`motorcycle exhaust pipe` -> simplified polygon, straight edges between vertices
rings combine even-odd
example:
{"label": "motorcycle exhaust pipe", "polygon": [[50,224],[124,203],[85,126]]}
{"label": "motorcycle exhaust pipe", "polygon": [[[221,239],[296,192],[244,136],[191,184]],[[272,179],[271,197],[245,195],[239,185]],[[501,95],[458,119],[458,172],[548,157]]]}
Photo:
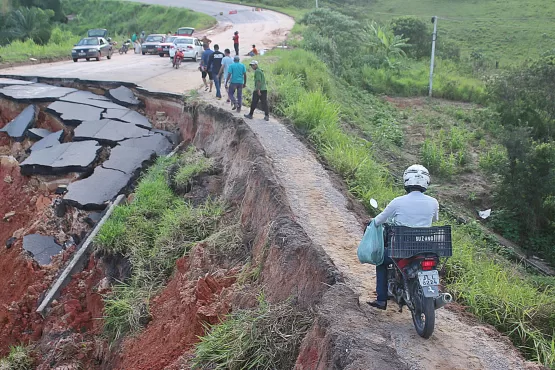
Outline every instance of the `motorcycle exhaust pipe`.
{"label": "motorcycle exhaust pipe", "polygon": [[449,293],[442,293],[440,296],[434,299],[434,306],[436,310],[440,308],[441,308],[447,304],[452,302],[453,298],[452,297]]}

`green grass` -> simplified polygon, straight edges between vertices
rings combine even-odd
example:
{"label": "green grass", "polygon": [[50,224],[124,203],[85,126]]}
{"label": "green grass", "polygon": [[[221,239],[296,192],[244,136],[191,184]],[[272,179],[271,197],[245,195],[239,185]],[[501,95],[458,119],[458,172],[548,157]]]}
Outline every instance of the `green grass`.
{"label": "green grass", "polygon": [[[373,154],[373,144],[364,139],[364,131],[351,130],[364,128],[343,111],[365,100],[349,101],[356,95],[337,88],[342,83],[334,80],[330,72],[326,72],[310,53],[303,50],[272,52],[262,59],[262,67],[269,71],[267,75],[268,84],[279,113],[289,114],[293,122],[311,141],[322,158],[345,179],[351,192],[372,212],[369,202],[370,198],[376,198],[385,203],[401,193],[394,186],[390,175],[380,160]],[[450,276],[448,288],[456,294],[458,300],[468,305],[470,310],[483,320],[495,326],[502,332],[508,335],[527,357],[555,368],[553,335],[555,331],[555,295],[552,287],[555,279],[545,279],[539,284],[506,259],[492,255],[487,238],[470,227],[453,225],[455,256],[449,262]],[[455,163],[464,163],[468,141],[476,140],[476,135],[471,135],[462,124],[454,127],[429,143],[441,143],[444,152],[439,157],[439,162],[452,159]],[[461,109],[436,107],[436,109],[467,123],[468,127],[479,126],[486,127],[491,117],[487,110],[468,112]],[[303,77],[299,64],[320,71],[313,79],[324,81],[328,78],[332,81],[327,94],[320,88],[310,86]],[[374,123],[374,114],[396,118],[383,103],[375,106],[366,116],[369,126]],[[264,65],[273,62],[281,68]],[[426,122],[433,127],[434,122]],[[298,63],[304,59],[307,63]],[[326,115],[321,114],[324,108]]]}
{"label": "green grass", "polygon": [[209,169],[209,161],[191,148],[181,156],[169,158],[160,158],[141,179],[136,189],[134,201],[130,204],[118,206],[110,218],[103,226],[95,240],[99,250],[111,254],[123,254],[132,264],[132,275],[127,281],[118,283],[105,298],[104,320],[106,333],[113,340],[141,329],[150,320],[149,301],[159,290],[173,271],[176,260],[188,253],[196,243],[208,238],[215,230],[220,218],[224,211],[224,206],[220,201],[209,199],[199,206],[193,206],[173,193],[169,185],[168,169],[173,166],[178,166],[178,173],[184,168],[193,168],[185,171],[193,176]]}
{"label": "green grass", "polygon": [[512,64],[516,64],[531,58],[537,58],[541,53],[554,48],[551,40],[555,39],[555,23],[551,20],[555,15],[555,3],[550,0],[531,0],[524,3],[518,0],[464,1],[424,0],[418,2],[402,0],[375,0],[358,9],[367,17],[382,21],[387,21],[400,15],[414,15],[421,19],[432,27],[430,20],[432,16],[439,16],[438,29],[438,38],[447,37],[457,43],[462,49],[463,56],[468,58],[472,51],[479,51],[491,62],[499,60],[502,68]]}
{"label": "green grass", "polygon": [[[375,93],[399,96],[427,96],[429,80],[429,60],[416,61],[411,59],[402,59],[400,69],[378,69],[368,66],[362,67],[362,82],[368,90]],[[437,98],[443,98],[451,100],[468,101],[483,103],[486,99],[485,84],[467,71],[462,71],[459,64],[448,60],[436,59],[433,84],[433,96]]]}
{"label": "green grass", "polygon": [[428,168],[433,173],[446,178],[450,178],[457,172],[462,171],[469,160],[468,143],[471,136],[469,131],[464,128],[456,126],[451,126],[450,130],[441,129],[435,133],[429,133],[422,146],[421,153],[422,164]]}
{"label": "green grass", "polygon": [[0,360],[0,370],[30,370],[34,368],[33,364],[34,362],[33,358],[30,356],[28,348],[21,346],[12,346],[8,355]]}
{"label": "green grass", "polygon": [[88,29],[95,28],[106,28],[112,38],[118,35],[127,38],[131,36],[134,31],[138,34],[144,30],[146,34],[174,32],[180,27],[189,26],[198,29],[205,29],[217,23],[214,17],[187,9],[144,4],[125,1],[103,0],[63,0],[62,4],[65,14],[77,15],[75,19],[67,23],[67,27],[73,34],[85,37]]}
{"label": "green grass", "polygon": [[39,59],[52,59],[65,58],[69,59],[71,54],[71,50],[74,44],[79,41],[79,37],[75,36],[69,32],[65,31],[65,32],[58,28],[54,28],[50,42],[46,45],[40,45],[36,44],[30,39],[23,42],[21,41],[14,41],[5,46],[0,46],[1,63],[11,63],[28,61],[32,58]]}
{"label": "green grass", "polygon": [[312,324],[312,315],[310,311],[298,308],[288,301],[276,304],[270,304],[260,297],[258,308],[247,310],[238,310],[227,316],[223,322],[208,329],[206,335],[202,337],[195,349],[195,356],[192,369],[233,370],[252,369],[267,370],[292,368],[296,359],[300,344]]}

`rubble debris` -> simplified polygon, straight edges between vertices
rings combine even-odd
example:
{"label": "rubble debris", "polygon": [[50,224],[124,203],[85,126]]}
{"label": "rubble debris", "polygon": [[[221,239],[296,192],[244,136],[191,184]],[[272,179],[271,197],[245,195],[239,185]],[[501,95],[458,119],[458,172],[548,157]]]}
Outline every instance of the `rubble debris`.
{"label": "rubble debris", "polygon": [[76,89],[72,88],[61,87],[38,83],[32,83],[34,84],[12,85],[0,89],[0,96],[1,96],[22,102],[54,101],[72,92],[78,91]]}
{"label": "rubble debris", "polygon": [[61,144],[64,135],[64,131],[63,130],[59,130],[59,131],[52,133],[49,135],[38,141],[32,146],[31,145],[30,151],[36,151],[52,147]]}
{"label": "rubble debris", "polygon": [[155,134],[150,136],[146,137],[125,140],[119,143],[119,145],[129,147],[141,148],[155,151],[158,156],[166,155],[171,152],[172,146],[169,140],[164,136],[159,134]]}
{"label": "rubble debris", "polygon": [[34,105],[29,105],[14,119],[0,129],[0,132],[5,132],[17,142],[20,142],[24,140],[27,130],[34,125],[36,116],[38,111],[37,107]]}
{"label": "rubble debris", "polygon": [[133,92],[133,91],[126,87],[122,86],[114,89],[110,89],[108,92],[109,96],[118,103],[125,106],[137,106],[141,103],[136,97]]}
{"label": "rubble debris", "polygon": [[147,130],[136,126],[132,124],[111,120],[101,119],[103,120],[85,121],[74,130],[73,141],[91,140],[95,140],[102,144],[113,146],[119,142],[128,139],[145,137],[154,134]]}
{"label": "rubble debris", "polygon": [[116,197],[123,189],[127,187],[132,180],[133,176],[117,170],[107,169],[101,166],[96,167],[92,175],[84,179],[73,182],[68,187],[68,191],[64,197],[64,201],[68,204],[74,207],[85,210],[102,210],[106,207],[108,202]]}
{"label": "rubble debris", "polygon": [[106,96],[98,95],[88,91],[76,91],[65,96],[60,99],[62,101],[88,105],[100,108],[108,109],[123,110],[127,110],[127,108],[112,102]]}
{"label": "rubble debris", "polygon": [[11,211],[11,212],[6,213],[3,218],[3,221],[8,221],[11,217],[15,216],[16,212],[15,211]]}
{"label": "rubble debris", "polygon": [[11,237],[7,239],[5,244],[7,249],[10,249],[13,245],[17,239],[15,237]]}
{"label": "rubble debris", "polygon": [[108,160],[103,163],[102,168],[117,170],[129,174],[137,174],[145,165],[149,161],[153,160],[156,154],[153,150],[147,149],[123,146],[118,145],[112,149]]}
{"label": "rubble debris", "polygon": [[133,110],[110,109],[106,109],[108,110],[101,116],[106,119],[111,119],[129,123],[136,125],[136,126],[148,129],[152,128],[152,125],[148,118],[137,112]]}
{"label": "rubble debris", "polygon": [[100,119],[102,113],[104,109],[87,105],[60,101],[57,101],[50,104],[46,109],[46,111],[55,115],[61,119],[64,124],[74,127],[80,125],[83,121]]}
{"label": "rubble debris", "polygon": [[99,154],[101,148],[96,141],[81,141],[61,144],[48,148],[40,150],[33,150],[28,158],[20,164],[21,173],[26,176],[38,174],[47,175],[65,174],[71,172],[85,172],[91,170],[93,165]]}
{"label": "rubble debris", "polygon": [[50,236],[46,236],[38,234],[31,234],[23,237],[23,247],[26,251],[30,253],[33,258],[41,265],[47,265],[51,263],[51,257],[56,255],[62,251],[62,247],[58,244],[56,242],[54,238]]}
{"label": "rubble debris", "polygon": [[27,135],[30,139],[35,140],[40,140],[46,137],[52,133],[51,131],[46,129],[40,128],[32,128],[27,131]]}

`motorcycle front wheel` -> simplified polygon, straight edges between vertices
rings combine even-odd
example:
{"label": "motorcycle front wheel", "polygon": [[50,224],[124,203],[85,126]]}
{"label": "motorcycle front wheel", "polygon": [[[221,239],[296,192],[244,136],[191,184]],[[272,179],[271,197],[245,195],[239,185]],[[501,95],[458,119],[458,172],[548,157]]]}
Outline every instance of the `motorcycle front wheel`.
{"label": "motorcycle front wheel", "polygon": [[435,324],[435,310],[433,298],[429,298],[425,297],[421,287],[417,280],[412,283],[414,287],[412,297],[414,309],[412,312],[413,323],[418,334],[422,337],[426,339],[430,338],[433,333]]}

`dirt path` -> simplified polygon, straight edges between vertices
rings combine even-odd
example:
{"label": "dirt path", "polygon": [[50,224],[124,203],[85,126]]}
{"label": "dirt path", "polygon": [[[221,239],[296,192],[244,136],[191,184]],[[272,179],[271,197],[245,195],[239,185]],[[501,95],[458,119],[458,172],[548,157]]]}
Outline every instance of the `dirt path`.
{"label": "dirt path", "polygon": [[[257,135],[273,163],[297,220],[315,243],[321,245],[346,279],[348,285],[360,294],[361,307],[364,312],[371,315],[371,308],[363,303],[373,297],[375,286],[374,268],[369,265],[361,265],[356,256],[356,250],[362,231],[354,213],[348,210],[346,197],[335,188],[330,177],[314,155],[284,126],[272,118],[269,123],[262,120],[262,114],[255,112],[255,120],[248,120],[248,124]],[[410,313],[406,309],[400,314],[392,304],[388,311],[377,313],[383,317],[381,329],[387,329],[390,333],[391,344],[398,355],[410,365],[411,369],[450,369],[482,369],[491,370],[514,369],[526,369],[533,365],[525,363],[514,348],[494,330],[488,327],[470,325],[455,313],[442,309],[437,312],[436,329],[432,338],[428,340],[421,339],[414,330]],[[213,104],[228,107],[223,100],[219,102],[206,93],[201,93],[203,98]]]}

